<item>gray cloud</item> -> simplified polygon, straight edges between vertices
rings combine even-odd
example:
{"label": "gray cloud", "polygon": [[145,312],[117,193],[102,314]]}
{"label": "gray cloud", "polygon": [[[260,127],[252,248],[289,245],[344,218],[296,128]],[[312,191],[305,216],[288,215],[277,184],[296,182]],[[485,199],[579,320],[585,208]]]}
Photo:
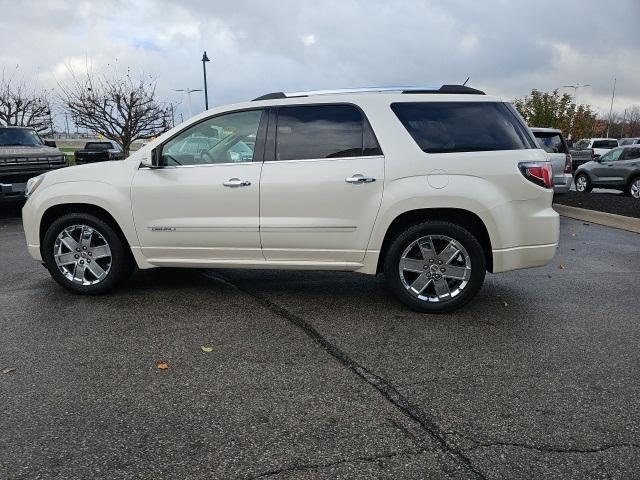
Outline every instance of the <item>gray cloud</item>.
{"label": "gray cloud", "polygon": [[[220,104],[247,99],[269,91],[386,84],[433,84],[461,82],[470,75],[472,85],[508,98],[525,95],[533,88],[552,89],[572,82],[591,83],[592,87],[579,92],[579,101],[592,103],[603,112],[607,112],[613,78],[618,77],[616,109],[621,110],[634,103],[640,104],[640,63],[635,60],[640,46],[638,23],[640,4],[637,0],[619,0],[603,6],[602,2],[580,0],[484,1],[455,0],[444,2],[422,0],[389,2],[375,0],[259,1],[214,2],[205,0],[166,1],[162,0],[44,1],[0,0],[0,28],[4,40],[0,52],[0,67],[12,73],[18,64],[18,74],[48,89],[65,80],[69,67],[81,70],[88,61],[94,71],[131,68],[133,72],[157,77],[159,93],[168,100],[180,101],[176,88],[202,88],[200,56],[205,48],[213,61],[208,65],[211,104]],[[203,103],[201,98],[194,98],[194,105]]]}

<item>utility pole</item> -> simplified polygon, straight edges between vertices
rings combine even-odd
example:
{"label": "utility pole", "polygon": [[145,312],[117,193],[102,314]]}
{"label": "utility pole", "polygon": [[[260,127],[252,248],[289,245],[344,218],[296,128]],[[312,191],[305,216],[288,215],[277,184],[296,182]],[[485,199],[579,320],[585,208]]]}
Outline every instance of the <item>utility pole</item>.
{"label": "utility pole", "polygon": [[65,118],[66,132],[67,139],[71,138],[70,137],[69,127],[68,118],[68,112],[65,111],[64,114]]}
{"label": "utility pole", "polygon": [[612,111],[615,95],[616,83],[617,79],[615,77],[613,87],[612,96],[609,115],[609,120],[606,133],[606,137],[608,138],[609,136],[609,132],[612,120]]}
{"label": "utility pole", "polygon": [[205,101],[205,110],[209,110],[208,101],[208,90],[207,85],[206,66],[206,62],[209,62],[210,60],[207,55],[205,50],[201,59],[203,66],[204,87]]}
{"label": "utility pole", "polygon": [[202,89],[191,89],[187,88],[185,89],[178,89],[174,91],[181,92],[185,92],[187,95],[187,100],[189,117],[193,116],[192,111],[191,93],[202,91]]}

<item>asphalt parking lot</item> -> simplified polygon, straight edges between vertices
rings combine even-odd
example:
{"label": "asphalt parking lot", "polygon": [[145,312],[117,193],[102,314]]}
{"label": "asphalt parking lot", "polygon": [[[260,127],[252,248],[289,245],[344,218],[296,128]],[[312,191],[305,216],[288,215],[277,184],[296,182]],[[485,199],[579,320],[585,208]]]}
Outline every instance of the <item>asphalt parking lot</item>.
{"label": "asphalt parking lot", "polygon": [[[462,310],[446,316],[426,316],[404,309],[385,288],[382,279],[347,273],[163,270],[137,272],[126,285],[109,296],[86,298],[63,291],[40,265],[28,259],[17,209],[4,209],[0,219],[0,479],[113,479],[494,478],[636,478],[640,469],[640,334],[640,235],[563,218],[559,253],[548,267],[489,276],[477,299]],[[157,369],[157,362],[167,362],[169,369]]]}

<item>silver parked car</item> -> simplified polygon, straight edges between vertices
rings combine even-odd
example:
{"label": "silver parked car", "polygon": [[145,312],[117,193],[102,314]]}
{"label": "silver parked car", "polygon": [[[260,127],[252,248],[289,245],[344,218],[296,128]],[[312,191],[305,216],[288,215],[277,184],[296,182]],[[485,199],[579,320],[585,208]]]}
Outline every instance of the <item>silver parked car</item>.
{"label": "silver parked car", "polygon": [[575,179],[577,192],[589,192],[594,188],[607,188],[623,190],[636,199],[640,199],[640,145],[635,144],[616,148],[603,155],[596,160],[586,163],[577,169]]}
{"label": "silver parked car", "polygon": [[560,130],[551,128],[542,128],[532,127],[531,129],[538,143],[539,147],[547,153],[547,156],[552,165],[554,189],[554,193],[558,194],[567,193],[570,189],[573,180],[572,171],[572,158],[565,140]]}

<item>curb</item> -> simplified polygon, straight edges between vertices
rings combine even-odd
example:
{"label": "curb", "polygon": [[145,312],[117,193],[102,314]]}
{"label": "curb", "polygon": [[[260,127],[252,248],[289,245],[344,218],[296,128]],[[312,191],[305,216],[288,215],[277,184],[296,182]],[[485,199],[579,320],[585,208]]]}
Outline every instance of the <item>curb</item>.
{"label": "curb", "polygon": [[608,213],[597,211],[562,205],[554,203],[553,207],[556,212],[563,216],[575,219],[624,230],[636,233],[640,233],[640,218],[629,217]]}

